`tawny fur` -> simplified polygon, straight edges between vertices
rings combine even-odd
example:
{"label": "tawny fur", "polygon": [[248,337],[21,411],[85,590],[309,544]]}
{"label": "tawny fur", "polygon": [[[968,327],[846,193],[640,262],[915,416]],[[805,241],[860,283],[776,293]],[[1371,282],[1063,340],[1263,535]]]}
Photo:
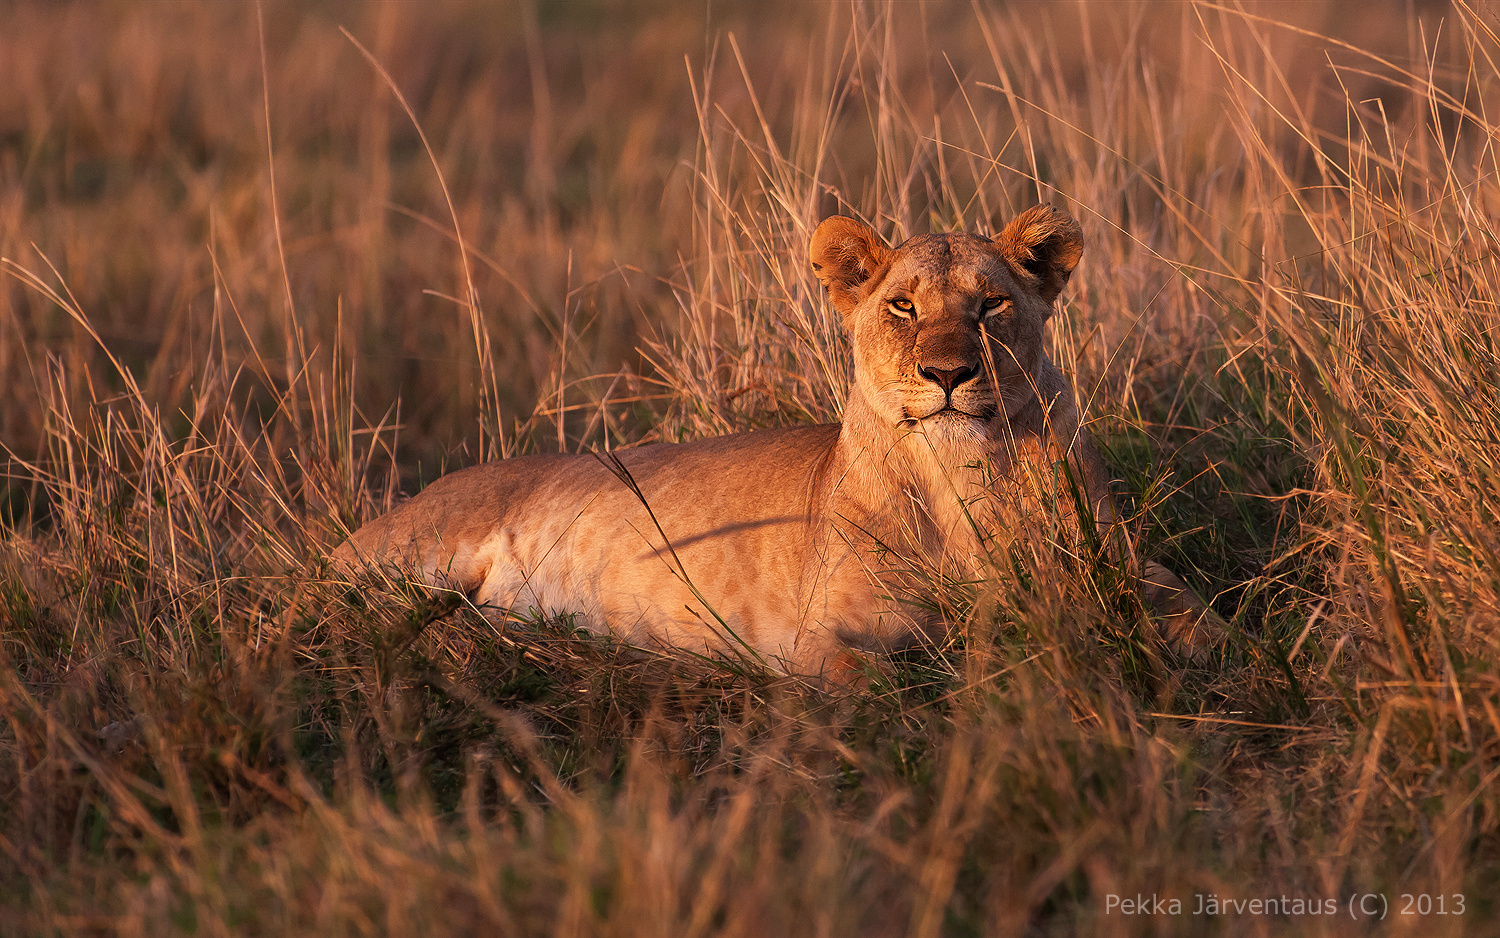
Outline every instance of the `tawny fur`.
{"label": "tawny fur", "polygon": [[[1071,386],[1044,353],[1043,328],[1082,251],[1081,230],[1069,214],[1042,205],[1021,215],[993,240],[969,234],[925,235],[890,249],[874,231],[851,218],[829,217],[814,234],[810,261],[851,336],[856,368],[843,423],[733,435],[677,445],[650,445],[603,455],[524,456],[455,472],[356,532],[332,556],[339,569],[352,576],[373,565],[459,591],[494,614],[575,614],[580,625],[638,644],[663,643],[697,652],[754,654],[795,674],[822,675],[850,648],[883,651],[938,632],[944,625],[920,599],[942,577],[968,578],[980,572],[982,555],[1073,509],[1059,470],[1065,464],[1081,484],[1101,532],[1118,537],[1105,467],[1081,428]],[[1163,618],[1169,639],[1198,648],[1221,637],[1222,623],[1195,594],[1157,563],[1140,568],[1142,594]]]}

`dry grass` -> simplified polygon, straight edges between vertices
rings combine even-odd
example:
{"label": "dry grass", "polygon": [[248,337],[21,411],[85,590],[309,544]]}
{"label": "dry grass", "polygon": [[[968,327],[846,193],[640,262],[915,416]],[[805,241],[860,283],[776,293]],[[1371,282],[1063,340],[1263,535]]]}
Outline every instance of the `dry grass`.
{"label": "dry grass", "polygon": [[[0,440],[7,450],[0,555],[0,929],[17,933],[835,935],[844,934],[1500,934],[1500,665],[1500,347],[1495,18],[1460,6],[914,5],[677,6],[285,3],[264,9],[264,60],[255,7],[219,4],[8,5],[0,15]],[[1141,536],[1238,627],[1224,658],[1193,668],[1141,638],[1140,613],[1109,568],[1029,559],[952,595],[953,643],[871,663],[870,692],[837,701],[740,664],[685,661],[619,648],[546,621],[498,629],[442,597],[359,597],[327,577],[324,557],[343,531],[446,468],[498,453],[623,445],[837,417],[848,352],[803,260],[811,227],[831,210],[863,215],[893,237],[997,221],[1041,198],[1065,201],[1090,232],[1084,263],[1053,326],[1054,357],[1072,365]],[[1339,915],[1190,915],[1198,896],[1337,900]],[[1183,899],[1184,915],[1123,917],[1109,895]],[[1402,916],[1404,893],[1463,898],[1464,915]],[[427,135],[433,159],[395,97],[340,24],[387,70]],[[1384,921],[1349,916],[1350,894],[1384,894]]]}

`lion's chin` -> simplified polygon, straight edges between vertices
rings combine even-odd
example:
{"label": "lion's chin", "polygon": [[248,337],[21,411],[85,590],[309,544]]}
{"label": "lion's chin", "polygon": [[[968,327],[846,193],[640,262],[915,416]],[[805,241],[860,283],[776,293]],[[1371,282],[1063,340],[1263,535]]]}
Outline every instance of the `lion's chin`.
{"label": "lion's chin", "polygon": [[936,439],[955,442],[979,442],[988,438],[988,420],[981,417],[959,411],[952,408],[945,408],[926,417],[909,421],[909,425],[923,434]]}

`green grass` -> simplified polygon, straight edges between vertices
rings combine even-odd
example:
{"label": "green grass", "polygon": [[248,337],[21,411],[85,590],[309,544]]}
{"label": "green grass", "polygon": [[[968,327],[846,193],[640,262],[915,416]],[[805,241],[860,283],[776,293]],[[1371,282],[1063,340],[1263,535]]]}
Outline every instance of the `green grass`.
{"label": "green grass", "polygon": [[[1500,617],[1500,335],[1496,291],[1496,35],[1485,10],[1308,3],[1266,11],[1175,5],[709,6],[394,4],[266,7],[263,61],[254,6],[11,5],[0,16],[0,420],[0,932],[22,934],[1099,935],[1500,934]],[[613,447],[837,418],[850,364],[846,343],[804,260],[811,227],[832,211],[863,215],[894,240],[933,229],[988,229],[1040,199],[1063,203],[1085,224],[1087,251],[1051,325],[1051,354],[1076,380],[1138,544],[1204,591],[1235,631],[1222,655],[1190,662],[1157,642],[1127,577],[1065,536],[1032,538],[938,598],[953,624],[948,642],[866,660],[866,687],[832,695],[754,666],[623,647],[537,615],[496,625],[457,600],[406,584],[364,593],[331,576],[326,556],[346,531],[447,470],[501,453]],[[1339,915],[1191,915],[1198,897],[1337,899]],[[1124,916],[1108,902],[1138,894],[1183,900],[1181,916]],[[1403,915],[1404,894],[1441,896],[1462,915]],[[1380,893],[1391,905],[1384,921],[1348,915],[1349,896]],[[338,26],[386,69],[432,146],[432,157],[388,85]]]}

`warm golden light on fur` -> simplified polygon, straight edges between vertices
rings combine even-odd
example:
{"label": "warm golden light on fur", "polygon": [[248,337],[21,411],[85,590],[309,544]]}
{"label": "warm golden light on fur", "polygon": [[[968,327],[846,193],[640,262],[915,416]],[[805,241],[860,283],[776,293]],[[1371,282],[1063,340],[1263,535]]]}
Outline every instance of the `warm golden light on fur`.
{"label": "warm golden light on fur", "polygon": [[[825,219],[811,238],[810,260],[851,336],[856,368],[842,424],[777,430],[623,450],[608,456],[533,456],[495,462],[450,474],[390,513],[362,527],[333,554],[342,571],[354,576],[371,567],[458,591],[490,615],[576,615],[583,626],[638,644],[666,644],[701,653],[748,654],[797,674],[826,676],[847,649],[887,650],[943,633],[932,595],[941,576],[978,577],[998,531],[1011,540],[1035,536],[1047,511],[1078,512],[1030,481],[1052,476],[1051,466],[1066,463],[1083,482],[1087,508],[1108,539],[1117,537],[1107,473],[1080,425],[1071,386],[1042,349],[1044,326],[1082,253],[1081,228],[1066,212],[1040,205],[1009,223],[994,240],[960,233],[919,236],[892,250],[866,225],[844,216]],[[1141,584],[1146,598],[1167,620],[1171,638],[1199,647],[1222,635],[1222,624],[1187,587],[1158,564],[1147,564]]]}

